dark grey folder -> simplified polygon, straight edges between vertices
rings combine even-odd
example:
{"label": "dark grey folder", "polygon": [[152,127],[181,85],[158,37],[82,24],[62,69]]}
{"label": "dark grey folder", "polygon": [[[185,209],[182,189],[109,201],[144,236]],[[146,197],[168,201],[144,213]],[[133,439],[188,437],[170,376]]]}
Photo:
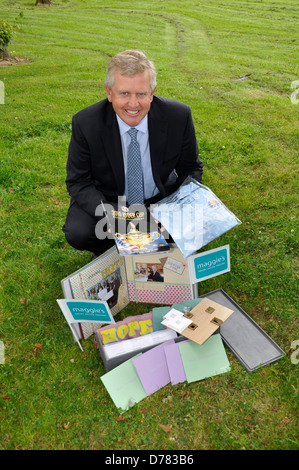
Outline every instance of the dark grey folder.
{"label": "dark grey folder", "polygon": [[200,296],[201,298],[206,297],[235,311],[220,327],[220,333],[223,340],[226,345],[233,353],[244,367],[250,372],[260,367],[278,360],[285,355],[284,351],[280,348],[256,322],[222,289],[218,289],[209,293]]}

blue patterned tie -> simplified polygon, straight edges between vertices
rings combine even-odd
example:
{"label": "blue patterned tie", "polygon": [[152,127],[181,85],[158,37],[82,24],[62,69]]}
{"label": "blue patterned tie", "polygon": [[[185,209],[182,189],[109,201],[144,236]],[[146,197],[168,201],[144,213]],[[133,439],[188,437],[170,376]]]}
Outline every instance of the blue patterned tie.
{"label": "blue patterned tie", "polygon": [[143,177],[141,161],[141,157],[140,148],[139,144],[137,140],[137,129],[131,128],[128,132],[131,138],[131,141],[128,148],[127,163],[127,171],[128,193],[128,204],[143,204],[144,200],[143,189]]}

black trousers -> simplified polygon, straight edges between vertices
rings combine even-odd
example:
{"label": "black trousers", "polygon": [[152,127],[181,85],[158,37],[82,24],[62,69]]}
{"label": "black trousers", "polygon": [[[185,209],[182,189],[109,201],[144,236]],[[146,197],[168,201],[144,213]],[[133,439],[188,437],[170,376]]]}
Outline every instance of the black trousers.
{"label": "black trousers", "polygon": [[112,238],[108,238],[109,234],[105,239],[99,239],[96,235],[96,225],[100,219],[99,217],[93,217],[79,207],[75,201],[71,201],[64,226],[62,228],[68,243],[77,250],[84,250],[92,252],[98,256],[116,244]]}

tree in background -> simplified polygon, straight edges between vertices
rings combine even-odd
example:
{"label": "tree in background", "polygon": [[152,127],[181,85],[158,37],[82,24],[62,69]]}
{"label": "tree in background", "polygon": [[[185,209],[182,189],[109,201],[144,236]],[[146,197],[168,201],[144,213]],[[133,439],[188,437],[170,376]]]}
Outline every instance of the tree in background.
{"label": "tree in background", "polygon": [[50,5],[52,4],[52,0],[36,0],[35,5],[35,6],[42,5]]}
{"label": "tree in background", "polygon": [[15,33],[14,27],[10,24],[4,20],[0,21],[0,59],[5,60],[12,58],[11,54],[7,51],[7,47],[12,41],[13,36]]}

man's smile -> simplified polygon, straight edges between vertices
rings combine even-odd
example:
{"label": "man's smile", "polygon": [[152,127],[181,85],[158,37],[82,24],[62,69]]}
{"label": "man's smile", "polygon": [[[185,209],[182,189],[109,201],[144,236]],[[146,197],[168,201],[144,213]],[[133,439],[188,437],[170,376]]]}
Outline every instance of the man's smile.
{"label": "man's smile", "polygon": [[134,111],[126,109],[125,111],[129,114],[132,114],[130,115],[135,116],[137,113],[138,115],[139,110],[136,110]]}

